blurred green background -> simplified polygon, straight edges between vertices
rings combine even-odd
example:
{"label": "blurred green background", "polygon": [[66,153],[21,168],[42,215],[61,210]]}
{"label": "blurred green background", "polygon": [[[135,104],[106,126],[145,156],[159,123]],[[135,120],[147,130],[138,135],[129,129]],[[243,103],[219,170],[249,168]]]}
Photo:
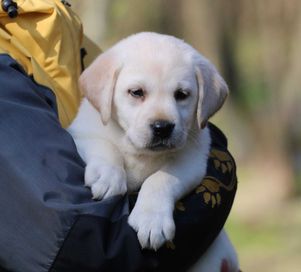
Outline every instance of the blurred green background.
{"label": "blurred green background", "polygon": [[[154,31],[174,35],[191,44],[216,65],[229,85],[231,93],[225,105],[212,121],[220,127],[227,135],[231,151],[237,161],[239,185],[235,202],[229,219],[226,225],[229,234],[238,252],[242,271],[271,272],[301,272],[301,119],[301,0],[295,0],[143,0],[84,0],[71,0],[72,7],[79,15],[83,22],[85,34],[104,50],[122,38],[139,31]],[[86,58],[93,58],[93,53]]]}

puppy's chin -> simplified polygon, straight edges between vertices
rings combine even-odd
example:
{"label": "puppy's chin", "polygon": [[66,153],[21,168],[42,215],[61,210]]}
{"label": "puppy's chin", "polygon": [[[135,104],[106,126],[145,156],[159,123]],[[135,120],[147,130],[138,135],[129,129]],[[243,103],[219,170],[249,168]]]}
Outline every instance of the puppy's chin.
{"label": "puppy's chin", "polygon": [[161,143],[151,144],[146,146],[146,149],[154,152],[158,152],[171,151],[177,149],[177,148],[174,144],[170,143],[169,143],[159,142]]}

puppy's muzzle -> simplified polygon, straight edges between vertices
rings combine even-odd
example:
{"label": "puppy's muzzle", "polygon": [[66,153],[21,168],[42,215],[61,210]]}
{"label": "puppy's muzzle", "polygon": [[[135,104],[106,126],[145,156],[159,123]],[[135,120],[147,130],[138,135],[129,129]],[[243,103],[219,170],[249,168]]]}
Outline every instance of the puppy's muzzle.
{"label": "puppy's muzzle", "polygon": [[174,123],[164,120],[156,120],[155,122],[150,125],[153,135],[154,138],[157,138],[162,140],[170,138],[171,135],[174,129],[175,125]]}
{"label": "puppy's muzzle", "polygon": [[148,146],[148,148],[154,151],[158,151],[168,149],[174,148],[174,145],[172,140],[172,136],[175,126],[175,124],[169,121],[165,120],[157,120],[151,124],[150,123],[150,127],[152,132],[152,138],[151,142]]}

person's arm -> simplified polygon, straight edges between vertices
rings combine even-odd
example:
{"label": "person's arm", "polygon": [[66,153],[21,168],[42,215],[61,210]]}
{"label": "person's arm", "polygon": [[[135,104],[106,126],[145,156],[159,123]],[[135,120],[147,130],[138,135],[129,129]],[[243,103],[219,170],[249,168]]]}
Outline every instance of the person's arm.
{"label": "person's arm", "polygon": [[0,212],[1,216],[0,225],[0,267],[10,271],[34,272],[51,271],[134,271],[141,268],[145,262],[135,233],[127,223],[127,219],[129,211],[127,198],[116,197],[102,202],[92,200],[90,190],[84,187],[84,164],[77,152],[73,140],[67,131],[62,128],[57,118],[55,97],[49,89],[35,83],[9,55],[0,55],[0,161]]}

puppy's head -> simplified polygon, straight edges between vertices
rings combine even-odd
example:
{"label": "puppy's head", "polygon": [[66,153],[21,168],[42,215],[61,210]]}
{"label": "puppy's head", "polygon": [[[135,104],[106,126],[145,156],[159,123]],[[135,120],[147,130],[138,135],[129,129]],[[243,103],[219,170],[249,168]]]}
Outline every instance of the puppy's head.
{"label": "puppy's head", "polygon": [[170,36],[153,33],[140,33],[123,40],[101,55],[85,70],[80,79],[80,85],[85,95],[100,113],[103,123],[106,124],[112,117],[124,131],[125,139],[139,151],[162,151],[180,148],[184,146],[192,129],[197,128],[203,129],[207,121],[222,105],[228,93],[227,86],[212,64],[189,45],[178,39]]}

